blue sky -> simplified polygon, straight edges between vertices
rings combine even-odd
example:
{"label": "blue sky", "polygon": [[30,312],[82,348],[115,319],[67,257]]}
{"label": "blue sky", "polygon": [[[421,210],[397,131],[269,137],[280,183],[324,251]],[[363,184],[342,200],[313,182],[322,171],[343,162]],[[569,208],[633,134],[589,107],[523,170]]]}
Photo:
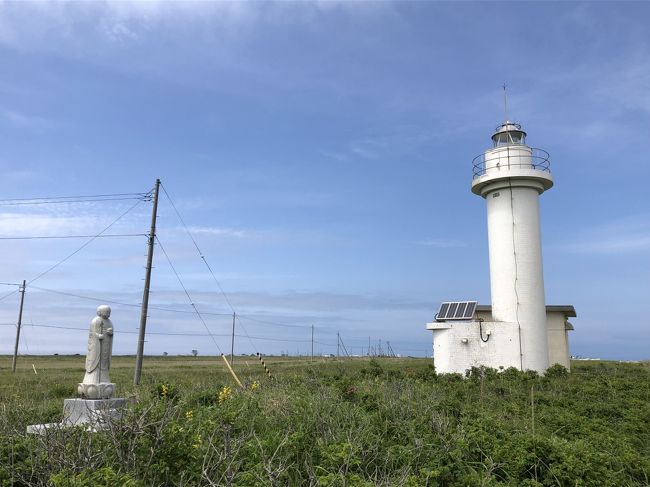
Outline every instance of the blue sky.
{"label": "blue sky", "polygon": [[[472,158],[489,147],[492,130],[504,119],[501,84],[509,84],[509,115],[527,130],[529,144],[549,151],[556,186],[541,198],[547,304],[574,304],[578,313],[570,339],[572,354],[615,359],[650,358],[650,199],[647,187],[650,176],[650,44],[648,3],[345,2],[175,3],[168,2],[14,3],[0,3],[0,192],[2,199],[148,191],[160,177],[241,318],[237,332],[259,338],[237,337],[237,352],[309,352],[310,325],[316,325],[316,353],[334,353],[337,330],[352,353],[388,340],[397,353],[423,355],[431,349],[431,334],[424,329],[442,300],[469,299],[490,303],[485,202],[470,192]],[[100,301],[57,294],[53,291],[137,304],[141,299],[147,241],[142,237],[98,239],[27,288],[22,353],[83,353],[86,333],[36,325],[86,328]],[[96,234],[131,206],[132,201],[0,206],[0,236]],[[231,311],[166,199],[161,197],[158,235],[199,311],[226,314]],[[29,281],[83,245],[88,239],[2,241],[1,282]],[[162,252],[156,248],[151,304],[190,312],[190,305]],[[206,337],[150,335],[145,352],[217,354],[217,347]],[[196,315],[151,310],[147,331],[163,333],[206,333]],[[146,233],[152,205],[143,202],[110,229],[115,233]],[[112,314],[118,331],[135,332],[140,317],[138,307],[115,305]],[[0,323],[16,321],[18,294],[0,300]],[[116,353],[134,353],[137,335],[123,332],[114,340]],[[229,316],[205,315],[213,334],[229,334]],[[0,353],[12,352],[14,328],[0,325]],[[217,336],[219,347],[229,350],[229,338]]]}

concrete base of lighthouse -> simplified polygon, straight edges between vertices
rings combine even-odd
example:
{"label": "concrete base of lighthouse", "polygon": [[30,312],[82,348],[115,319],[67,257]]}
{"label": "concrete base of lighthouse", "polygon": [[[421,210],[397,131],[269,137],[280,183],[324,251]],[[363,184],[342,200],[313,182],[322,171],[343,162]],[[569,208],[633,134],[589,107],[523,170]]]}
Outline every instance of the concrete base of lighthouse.
{"label": "concrete base of lighthouse", "polygon": [[519,331],[517,323],[493,322],[465,321],[461,322],[436,322],[427,324],[427,329],[433,331],[433,341],[435,368],[438,373],[463,373],[470,368],[483,366],[498,369],[505,369],[510,367],[521,368],[521,360],[519,350]]}
{"label": "concrete base of lighthouse", "polygon": [[[517,323],[513,323],[493,320],[491,305],[477,305],[473,321],[439,321],[427,323],[426,327],[433,332],[434,363],[438,373],[464,373],[472,367],[484,366],[499,370],[511,367],[522,368],[519,352],[519,328]],[[545,327],[547,335],[549,365],[559,364],[570,370],[571,365],[570,360],[568,332],[574,329],[568,318],[577,317],[574,306],[568,305],[551,305],[546,307],[546,316]],[[531,369],[523,362],[523,370]]]}

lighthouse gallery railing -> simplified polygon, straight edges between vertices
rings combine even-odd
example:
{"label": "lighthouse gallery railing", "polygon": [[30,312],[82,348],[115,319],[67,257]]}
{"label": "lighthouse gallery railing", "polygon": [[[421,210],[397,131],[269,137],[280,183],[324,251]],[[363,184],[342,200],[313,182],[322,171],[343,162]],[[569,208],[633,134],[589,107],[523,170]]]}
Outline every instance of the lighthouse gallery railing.
{"label": "lighthouse gallery railing", "polygon": [[496,153],[490,153],[489,158],[490,166],[486,166],[486,154],[482,153],[472,160],[473,168],[473,179],[484,175],[488,169],[501,168],[522,167],[531,168],[535,170],[550,172],[550,156],[546,151],[536,148],[531,148],[531,154],[527,153],[523,154],[519,151],[513,151],[507,150]]}

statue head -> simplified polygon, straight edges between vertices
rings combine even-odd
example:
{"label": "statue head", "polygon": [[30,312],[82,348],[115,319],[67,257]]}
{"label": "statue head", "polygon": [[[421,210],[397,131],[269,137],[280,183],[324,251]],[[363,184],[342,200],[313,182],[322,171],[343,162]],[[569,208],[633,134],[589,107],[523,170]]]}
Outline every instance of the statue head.
{"label": "statue head", "polygon": [[111,313],[111,308],[107,305],[102,305],[97,308],[97,315],[104,318],[109,318]]}

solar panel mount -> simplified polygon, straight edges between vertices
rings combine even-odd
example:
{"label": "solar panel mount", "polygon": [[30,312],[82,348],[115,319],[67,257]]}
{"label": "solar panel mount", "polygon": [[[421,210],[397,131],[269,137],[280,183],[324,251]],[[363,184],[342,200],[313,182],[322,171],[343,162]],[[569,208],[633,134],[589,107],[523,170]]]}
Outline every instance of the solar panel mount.
{"label": "solar panel mount", "polygon": [[477,301],[457,301],[453,302],[442,302],[438,312],[435,317],[436,321],[451,321],[472,320],[477,306]]}

